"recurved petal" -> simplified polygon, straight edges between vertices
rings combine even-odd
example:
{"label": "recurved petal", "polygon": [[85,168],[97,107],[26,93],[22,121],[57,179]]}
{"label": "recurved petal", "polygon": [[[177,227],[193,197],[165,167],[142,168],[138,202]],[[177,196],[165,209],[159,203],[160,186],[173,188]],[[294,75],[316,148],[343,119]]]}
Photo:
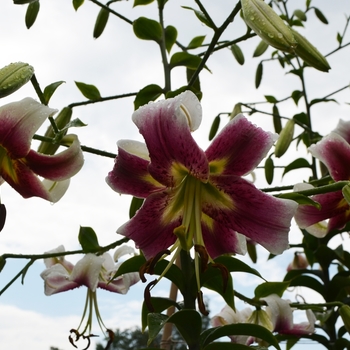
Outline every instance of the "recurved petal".
{"label": "recurved petal", "polygon": [[309,150],[312,155],[317,158],[326,165],[332,178],[337,181],[342,180],[350,180],[350,167],[347,165],[350,164],[350,146],[348,142],[342,137],[338,133],[332,132],[316,144],[309,147]]}
{"label": "recurved petal", "polygon": [[194,93],[187,91],[176,97],[143,106],[135,111],[132,118],[134,122],[145,139],[147,147],[149,151],[151,162],[149,166],[149,172],[159,182],[168,187],[173,187],[181,182],[185,174],[189,172],[195,177],[201,180],[206,181],[208,177],[209,167],[205,154],[198,146],[192,137],[191,132],[198,124],[202,113],[200,104]]}
{"label": "recurved petal", "polygon": [[20,101],[11,103],[0,107],[0,144],[11,153],[11,158],[21,158],[27,155],[30,149],[31,141],[33,136],[45,120],[57,111],[39,103],[31,98],[26,98]]}
{"label": "recurved petal", "polygon": [[[44,261],[46,267],[49,268],[56,264],[61,264],[67,271],[69,274],[73,269],[74,265],[68,261],[66,260],[64,256],[61,256],[57,257],[45,258]],[[62,253],[66,252],[65,251],[65,249],[63,245],[61,245],[56,248],[52,250],[45,252],[45,254]]]}
{"label": "recurved petal", "polygon": [[122,194],[130,194],[136,197],[142,198],[146,198],[150,193],[164,189],[164,186],[154,179],[150,174],[148,170],[148,166],[150,162],[146,145],[140,142],[128,140],[120,140],[118,143],[118,153],[113,170],[107,175],[106,180],[107,184],[115,191]]}
{"label": "recurved petal", "polygon": [[139,273],[137,272],[133,272],[135,273],[128,273],[121,276],[108,283],[103,282],[99,282],[98,287],[109,291],[122,294],[126,294],[130,288],[130,287],[136,283],[140,280]]}
{"label": "recurved petal", "polygon": [[69,279],[70,275],[63,265],[59,264],[56,264],[43,271],[40,276],[44,279],[45,283],[45,295],[50,295],[70,290],[79,287],[80,285],[74,281]]}
{"label": "recurved petal", "polygon": [[212,219],[203,213],[202,216],[202,233],[205,245],[206,248],[211,258],[214,259],[219,256],[223,254],[245,254],[247,250],[246,242],[246,238],[242,235],[227,227],[223,225],[219,222]]}
{"label": "recurved petal", "polygon": [[341,119],[340,119],[336,128],[336,129],[333,130],[333,132],[338,134],[344,138],[349,144],[350,142],[350,121],[345,121]]}
{"label": "recurved petal", "polygon": [[[251,183],[237,176],[219,176],[210,178],[212,185],[211,190],[205,191],[203,195],[203,211],[214,220],[219,222],[223,225],[250,238],[264,247],[273,254],[281,254],[284,250],[288,248],[288,235],[291,220],[297,208],[297,204],[292,201],[273,197],[259,190]],[[218,201],[217,198],[226,198],[225,201]],[[219,235],[216,239],[220,240]]]}
{"label": "recurved petal", "polygon": [[[330,218],[336,217],[339,215],[344,215],[349,206],[343,197],[341,190],[336,192],[333,192],[312,196],[312,199],[317,202],[321,205],[321,209],[312,206],[306,205],[299,205],[295,215],[295,220],[300,228],[306,228],[306,229],[310,226],[323,221]],[[329,228],[327,228],[327,233],[329,232]],[[344,222],[341,224],[344,225]]]}
{"label": "recurved petal", "polygon": [[57,181],[65,180],[75,175],[82,168],[84,161],[83,155],[80,147],[80,143],[76,135],[68,135],[74,140],[72,143],[66,150],[54,155],[47,155],[31,150],[23,161],[38,175],[50,180]]}
{"label": "recurved petal", "polygon": [[277,138],[277,135],[265,131],[251,123],[241,113],[229,122],[213,141],[209,147],[205,152],[209,161],[211,174],[216,175],[222,174],[225,175],[235,175],[242,176],[252,171],[261,161],[265,156]]}
{"label": "recurved petal", "polygon": [[91,291],[95,291],[99,281],[99,276],[103,262],[104,262],[104,258],[100,256],[96,256],[95,254],[90,253],[85,255],[82,259],[78,261],[73,270],[70,276],[70,280],[80,285],[84,285],[90,289]]}
{"label": "recurved petal", "polygon": [[182,213],[178,211],[172,212],[169,208],[169,202],[171,202],[171,196],[165,192],[158,192],[147,197],[143,205],[133,218],[117,229],[117,234],[118,233],[131,239],[135,242],[137,248],[141,249],[147,259],[154,257],[157,253],[170,247],[176,241],[176,237],[172,230],[181,225]]}

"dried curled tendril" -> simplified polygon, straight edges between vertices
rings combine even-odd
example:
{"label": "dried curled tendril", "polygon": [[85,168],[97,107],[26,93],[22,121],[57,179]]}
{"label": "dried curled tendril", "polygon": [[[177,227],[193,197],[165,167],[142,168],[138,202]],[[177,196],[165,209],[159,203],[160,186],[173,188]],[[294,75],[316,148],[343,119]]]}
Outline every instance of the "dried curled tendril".
{"label": "dried curled tendril", "polygon": [[[81,350],[86,350],[90,347],[91,343],[91,339],[90,338],[99,336],[92,334],[87,335],[81,334],[75,329],[71,329],[70,331],[71,335],[69,335],[69,342],[76,348],[78,348],[75,343],[77,343],[79,340],[81,338],[87,341],[87,343],[86,347]],[[114,338],[114,333],[112,330],[108,329],[105,331],[107,331],[109,339],[104,350],[108,350],[110,346],[113,342]],[[72,338],[72,334],[73,332],[75,336],[75,340],[73,336]]]}

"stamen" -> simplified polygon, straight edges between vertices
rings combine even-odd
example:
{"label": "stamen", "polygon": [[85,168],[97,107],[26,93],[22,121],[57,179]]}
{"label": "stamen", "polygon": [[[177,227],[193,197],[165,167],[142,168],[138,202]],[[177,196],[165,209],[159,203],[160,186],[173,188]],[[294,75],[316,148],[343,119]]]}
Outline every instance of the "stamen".
{"label": "stamen", "polygon": [[198,304],[199,311],[203,314],[201,315],[208,316],[209,314],[210,313],[206,310],[205,305],[203,299],[203,293],[199,290],[197,294]]}
{"label": "stamen", "polygon": [[144,284],[147,280],[144,275],[147,273],[151,275],[155,274],[154,273],[154,269],[157,263],[163,256],[164,255],[170,255],[171,253],[171,251],[167,249],[159,252],[155,256],[148,260],[140,267],[139,272],[140,278]]}
{"label": "stamen", "polygon": [[227,288],[228,284],[229,274],[229,272],[226,266],[220,263],[212,263],[211,267],[218,268],[220,271],[222,276],[223,284],[223,292],[225,292]]}
{"label": "stamen", "polygon": [[150,290],[153,286],[157,284],[157,280],[155,280],[151,282],[146,286],[144,293],[144,300],[147,307],[150,312],[154,312],[155,310],[151,302],[151,295]]}

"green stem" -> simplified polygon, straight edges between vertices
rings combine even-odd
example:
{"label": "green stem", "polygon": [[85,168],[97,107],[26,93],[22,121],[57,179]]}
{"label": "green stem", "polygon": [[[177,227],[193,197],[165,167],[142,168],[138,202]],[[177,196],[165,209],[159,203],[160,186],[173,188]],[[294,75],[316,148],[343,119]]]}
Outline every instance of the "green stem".
{"label": "green stem", "polygon": [[111,96],[105,97],[101,97],[100,99],[96,100],[90,100],[79,102],[69,104],[68,107],[72,108],[74,107],[92,104],[102,102],[129,97],[136,96],[137,94],[137,92],[131,92],[133,93],[128,93],[124,94]]}
{"label": "green stem", "polygon": [[118,17],[126,22],[130,24],[133,24],[133,21],[132,21],[118,13],[102,3],[96,0],[89,0],[92,2],[108,11],[114,15]]}
{"label": "green stem", "polygon": [[184,308],[187,309],[191,309],[195,310],[196,308],[195,302],[196,298],[193,294],[193,291],[191,287],[191,282],[193,278],[194,274],[194,270],[193,261],[188,251],[183,250],[182,249],[180,253],[181,269],[184,275],[184,278],[185,286],[183,294],[184,300]]}

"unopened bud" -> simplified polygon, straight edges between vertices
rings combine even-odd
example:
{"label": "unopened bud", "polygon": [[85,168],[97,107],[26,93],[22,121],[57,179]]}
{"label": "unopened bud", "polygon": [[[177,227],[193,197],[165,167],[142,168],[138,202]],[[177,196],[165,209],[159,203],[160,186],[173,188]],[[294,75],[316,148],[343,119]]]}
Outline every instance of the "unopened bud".
{"label": "unopened bud", "polygon": [[297,253],[295,253],[293,261],[288,265],[287,270],[288,271],[301,269],[305,269],[307,268],[309,264],[307,260],[304,255]]}
{"label": "unopened bud", "polygon": [[[57,116],[54,120],[58,130],[62,129],[70,122],[72,114],[72,109],[69,107],[64,107]],[[38,152],[40,153],[52,155],[56,152],[60,145],[59,143],[52,143],[44,141],[42,142],[41,142],[38,148]],[[56,136],[52,126],[50,125],[47,130],[44,137],[53,138]],[[64,133],[63,131],[63,136],[67,131],[66,129]]]}
{"label": "unopened bud", "polygon": [[280,50],[292,53],[296,45],[296,42],[291,30],[284,22],[274,11],[268,4],[261,0],[241,0],[242,10],[245,22],[264,42]]}
{"label": "unopened bud", "polygon": [[282,156],[287,150],[289,146],[293,139],[294,131],[294,127],[295,123],[293,119],[290,119],[282,130],[278,139],[275,146],[275,156],[278,158]]}
{"label": "unopened bud", "polygon": [[304,60],[304,62],[313,67],[319,70],[324,72],[328,72],[330,68],[331,68],[326,59],[307,39],[297,32],[291,28],[291,30],[297,43],[297,45],[294,50],[294,53]]}
{"label": "unopened bud", "polygon": [[237,105],[236,103],[230,115],[230,120],[231,120],[237,115],[241,113],[242,113],[241,103],[237,103]]}
{"label": "unopened bud", "polygon": [[345,329],[346,329],[349,334],[350,332],[350,308],[348,305],[344,305],[340,307],[338,311],[343,321]]}
{"label": "unopened bud", "polygon": [[11,94],[16,91],[28,82],[31,78],[34,72],[34,68],[26,63],[18,62],[16,63],[12,63],[0,69],[0,98],[5,97]]}

